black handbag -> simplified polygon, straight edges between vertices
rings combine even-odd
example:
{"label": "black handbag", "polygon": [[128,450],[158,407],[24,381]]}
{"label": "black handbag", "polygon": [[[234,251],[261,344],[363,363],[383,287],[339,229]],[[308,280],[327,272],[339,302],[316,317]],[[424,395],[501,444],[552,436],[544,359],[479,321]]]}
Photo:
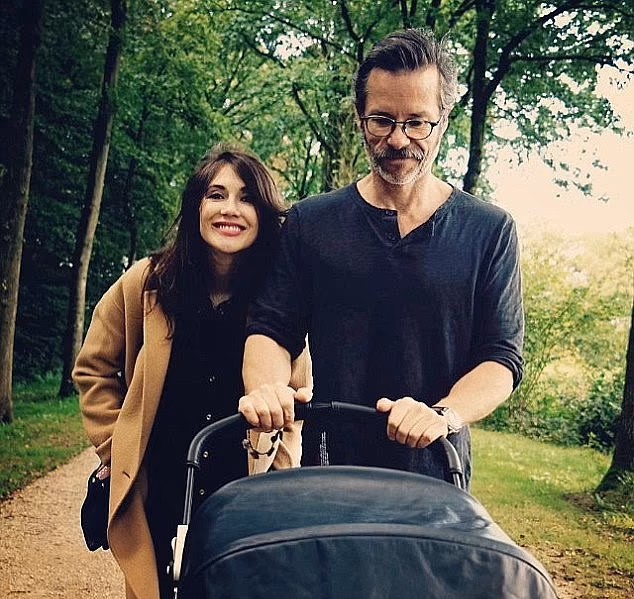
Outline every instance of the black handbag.
{"label": "black handbag", "polygon": [[108,549],[107,529],[108,521],[110,486],[110,476],[100,480],[96,475],[98,471],[102,469],[102,465],[89,475],[87,486],[87,493],[81,508],[81,526],[85,542],[90,551],[94,551],[100,548]]}

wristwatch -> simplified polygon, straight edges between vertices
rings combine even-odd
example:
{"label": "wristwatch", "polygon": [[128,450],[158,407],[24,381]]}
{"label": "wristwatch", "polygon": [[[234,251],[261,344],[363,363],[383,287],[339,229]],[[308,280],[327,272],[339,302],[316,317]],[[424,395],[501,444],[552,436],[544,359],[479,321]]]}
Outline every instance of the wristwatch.
{"label": "wristwatch", "polygon": [[462,419],[452,408],[444,406],[432,406],[433,410],[440,415],[444,417],[448,427],[448,434],[458,433],[463,427],[465,423]]}

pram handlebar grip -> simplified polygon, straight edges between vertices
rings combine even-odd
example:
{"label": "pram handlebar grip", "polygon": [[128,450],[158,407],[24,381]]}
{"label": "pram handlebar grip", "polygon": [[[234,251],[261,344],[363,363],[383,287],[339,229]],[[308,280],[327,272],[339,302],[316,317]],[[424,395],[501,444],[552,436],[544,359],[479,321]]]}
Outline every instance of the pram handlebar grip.
{"label": "pram handlebar grip", "polygon": [[[238,413],[208,425],[199,431],[191,441],[187,456],[187,472],[183,524],[189,525],[193,500],[195,471],[200,467],[201,450],[204,444],[222,431],[232,428],[250,428],[248,423],[242,415]],[[312,402],[295,405],[295,420],[309,420],[316,417],[326,415],[346,414],[356,416],[362,416],[379,419],[386,421],[387,417],[385,413],[378,412],[373,408],[361,405],[336,401],[331,402]],[[440,438],[435,442],[440,444],[447,458],[448,470],[456,487],[465,490],[464,479],[461,461],[455,447],[445,438]]]}
{"label": "pram handlebar grip", "polygon": [[[328,403],[318,403],[296,404],[295,409],[295,416],[296,420],[305,420],[310,418],[309,414],[327,411],[333,413],[344,413],[356,415],[362,415],[386,421],[388,416],[384,413],[378,412],[373,408],[357,404],[353,404],[344,402],[333,401]],[[452,477],[455,486],[464,490],[464,481],[462,465],[460,458],[454,446],[445,438],[442,437],[437,440],[442,447],[446,455],[448,464],[448,469]]]}

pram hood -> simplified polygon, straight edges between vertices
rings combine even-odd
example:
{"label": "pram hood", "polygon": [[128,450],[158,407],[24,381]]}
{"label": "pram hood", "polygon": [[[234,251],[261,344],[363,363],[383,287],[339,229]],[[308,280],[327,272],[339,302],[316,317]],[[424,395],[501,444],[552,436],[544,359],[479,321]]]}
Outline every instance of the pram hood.
{"label": "pram hood", "polygon": [[441,480],[396,470],[349,466],[333,466],[326,468],[305,468],[271,473],[231,482],[205,501],[192,518],[185,546],[182,583],[178,599],[234,597],[269,598],[276,595],[301,599],[416,597],[444,599],[453,598],[556,599],[556,594],[546,570],[527,552],[514,544],[471,495]]}

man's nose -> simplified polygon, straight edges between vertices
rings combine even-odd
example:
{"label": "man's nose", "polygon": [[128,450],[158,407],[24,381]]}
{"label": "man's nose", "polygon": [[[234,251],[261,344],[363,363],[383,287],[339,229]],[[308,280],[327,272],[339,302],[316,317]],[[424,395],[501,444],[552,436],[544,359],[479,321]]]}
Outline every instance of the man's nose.
{"label": "man's nose", "polygon": [[403,125],[397,124],[392,132],[387,139],[387,143],[392,147],[396,149],[400,149],[409,145],[411,140],[405,134],[403,130]]}

